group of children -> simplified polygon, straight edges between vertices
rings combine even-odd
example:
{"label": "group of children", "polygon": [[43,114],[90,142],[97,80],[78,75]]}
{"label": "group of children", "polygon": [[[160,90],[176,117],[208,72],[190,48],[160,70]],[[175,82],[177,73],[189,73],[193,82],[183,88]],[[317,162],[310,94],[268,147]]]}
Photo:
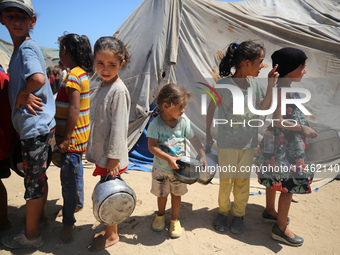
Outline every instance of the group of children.
{"label": "group of children", "polygon": [[[130,57],[123,43],[114,37],[102,37],[96,42],[93,53],[88,37],[75,34],[67,34],[59,38],[59,56],[62,63],[69,71],[61,83],[55,101],[47,75],[44,58],[38,46],[30,37],[29,31],[36,25],[36,18],[31,1],[0,1],[0,21],[8,29],[14,45],[14,51],[9,65],[10,77],[6,79],[1,95],[9,99],[10,106],[1,110],[7,110],[6,120],[6,127],[1,126],[1,130],[7,133],[0,136],[8,139],[0,147],[5,151],[1,153],[1,179],[10,175],[8,161],[12,135],[9,131],[14,129],[7,123],[12,123],[21,140],[21,148],[23,159],[26,208],[26,228],[20,233],[2,238],[2,244],[10,248],[38,248],[44,244],[39,231],[39,223],[46,220],[45,214],[48,188],[46,172],[48,149],[53,136],[55,134],[56,143],[61,154],[61,168],[60,175],[63,200],[62,219],[63,227],[60,237],[60,243],[69,243],[73,240],[75,219],[74,213],[82,208],[84,197],[82,155],[86,150],[88,160],[96,164],[94,175],[104,176],[109,172],[112,176],[126,171],[128,163],[127,136],[130,107],[130,98],[128,90],[118,76],[118,71],[129,62]],[[107,226],[105,231],[96,235],[89,249],[95,251],[110,246],[119,240],[117,226]],[[95,91],[91,99],[92,105],[90,115],[90,99],[88,74],[93,74],[94,67],[103,80],[102,84]],[[1,202],[7,206],[6,189],[1,181]],[[6,208],[4,216],[4,228],[10,228]]]}
{"label": "group of children", "polygon": [[67,71],[62,62],[60,60],[57,65],[53,67],[51,66],[47,67],[46,71],[47,77],[51,86],[53,95],[55,99],[59,88],[62,81],[65,77],[67,73]]}
{"label": "group of children", "polygon": [[[95,164],[94,176],[117,175],[126,171],[128,164],[128,150],[127,141],[130,106],[130,94],[117,72],[128,64],[130,57],[124,43],[113,37],[102,37],[95,42],[93,54],[88,37],[75,34],[66,34],[59,38],[60,60],[69,71],[61,84],[55,102],[46,74],[44,59],[36,43],[30,38],[29,31],[35,26],[36,20],[31,1],[0,1],[0,22],[6,26],[13,41],[14,49],[9,68],[10,72],[8,95],[12,111],[13,126],[20,136],[25,174],[26,228],[18,234],[2,238],[2,244],[10,248],[40,247],[44,244],[39,231],[39,222],[46,220],[45,212],[48,189],[46,171],[47,151],[54,133],[59,150],[62,154],[60,175],[63,199],[61,243],[69,243],[73,240],[75,219],[74,213],[82,208],[84,199],[82,155],[86,151],[86,158]],[[185,139],[189,140],[199,155],[201,163],[208,165],[201,143],[194,133],[187,118],[182,115],[191,95],[188,91],[174,84],[162,86],[157,98],[157,117],[150,123],[147,134],[149,151],[154,154],[151,193],[157,196],[158,212],[152,224],[153,231],[162,231],[165,227],[165,211],[168,195],[171,194],[171,206],[172,212],[169,231],[171,238],[181,237],[182,229],[179,219],[181,196],[187,192],[187,186],[175,178],[172,171],[179,168],[176,163],[185,153]],[[251,41],[230,44],[220,66],[221,79],[217,83],[238,86],[247,97],[247,87],[252,87],[253,106],[257,109],[268,109],[271,103],[273,86],[289,87],[293,81],[298,82],[305,73],[306,57],[300,49],[286,48],[272,54],[273,68],[268,75],[268,87],[265,96],[253,76],[257,77],[263,65],[265,51],[261,44]],[[274,111],[275,120],[274,125],[275,149],[270,153],[262,151],[264,140],[259,147],[257,164],[264,165],[268,163],[276,165],[296,165],[298,161],[304,167],[304,154],[299,149],[303,147],[305,137],[316,137],[317,133],[311,129],[300,110],[296,107],[286,116],[281,115],[280,106]],[[304,242],[287,227],[288,212],[292,193],[309,193],[312,176],[307,175],[295,183],[289,176],[259,175],[259,179],[267,188],[267,205],[262,218],[275,222],[272,232],[272,238],[294,245],[300,245]],[[242,173],[221,173],[219,195],[219,212],[213,222],[213,227],[219,231],[226,231],[229,210],[234,214],[230,230],[237,235],[244,232],[244,215],[249,196],[249,175]],[[253,152],[257,146],[258,128],[239,125],[230,127],[218,127],[218,145],[219,165],[252,166]],[[219,88],[218,93],[223,104],[217,104],[219,118],[230,120],[249,120],[255,117],[245,105],[246,112],[244,116],[233,115],[232,96],[229,90]],[[118,225],[108,225],[104,231],[95,235],[88,250],[95,251],[111,246],[119,241]],[[88,75],[93,74],[94,68],[103,81],[90,96]],[[210,130],[216,104],[210,103],[207,116],[207,144],[212,142]],[[7,162],[9,156],[8,151],[1,155],[1,173],[3,168],[9,169]],[[275,190],[282,191],[277,212],[275,210]],[[295,119],[300,125],[281,124],[283,119]],[[230,199],[231,189],[234,195],[234,204],[232,210]],[[281,158],[290,151],[287,161]],[[304,186],[296,190],[295,185]],[[294,99],[298,94],[291,94]],[[4,187],[1,181],[0,190]],[[170,149],[176,147],[176,152]]]}

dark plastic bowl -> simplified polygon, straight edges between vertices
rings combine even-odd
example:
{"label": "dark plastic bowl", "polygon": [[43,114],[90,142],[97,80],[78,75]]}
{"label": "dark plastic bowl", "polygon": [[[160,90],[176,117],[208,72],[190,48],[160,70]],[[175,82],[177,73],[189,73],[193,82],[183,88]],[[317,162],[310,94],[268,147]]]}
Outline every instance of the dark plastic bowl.
{"label": "dark plastic bowl", "polygon": [[52,163],[56,166],[60,168],[61,168],[61,153],[58,149],[57,147],[52,153]]}
{"label": "dark plastic bowl", "polygon": [[202,166],[202,164],[200,164],[198,160],[188,157],[184,156],[180,159],[182,160],[177,160],[176,162],[179,167],[179,169],[173,169],[174,175],[176,179],[184,183],[188,184],[192,184],[196,182],[199,178],[199,173]]}

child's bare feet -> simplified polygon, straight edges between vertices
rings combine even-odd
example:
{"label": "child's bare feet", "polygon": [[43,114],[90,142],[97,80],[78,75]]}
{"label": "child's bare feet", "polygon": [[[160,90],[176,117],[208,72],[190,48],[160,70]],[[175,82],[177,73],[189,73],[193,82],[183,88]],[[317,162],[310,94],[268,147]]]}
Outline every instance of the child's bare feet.
{"label": "child's bare feet", "polygon": [[101,232],[96,234],[93,239],[92,242],[88,248],[88,250],[93,252],[101,250],[109,247],[115,244],[119,241],[119,237],[118,234],[114,233],[109,234],[107,233],[106,229]]}
{"label": "child's bare feet", "polygon": [[11,228],[11,224],[9,220],[7,219],[5,220],[0,220],[0,230],[6,230]]}
{"label": "child's bare feet", "polygon": [[[62,217],[63,216],[62,209],[58,212],[57,217]],[[83,210],[83,208],[76,208],[75,210],[75,214],[76,213]]]}
{"label": "child's bare feet", "polygon": [[59,239],[59,243],[69,244],[72,240],[73,242],[74,234],[75,225],[71,226],[67,225],[63,225],[63,228]]}

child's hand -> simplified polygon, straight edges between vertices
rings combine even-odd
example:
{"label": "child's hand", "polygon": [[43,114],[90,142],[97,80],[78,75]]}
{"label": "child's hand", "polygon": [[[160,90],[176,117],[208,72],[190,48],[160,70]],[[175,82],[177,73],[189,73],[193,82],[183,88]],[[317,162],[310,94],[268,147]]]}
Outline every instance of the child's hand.
{"label": "child's hand", "polygon": [[178,165],[177,165],[176,161],[182,159],[179,157],[173,157],[171,155],[167,161],[169,166],[174,169],[179,169]]}
{"label": "child's hand", "polygon": [[302,125],[301,127],[304,135],[305,135],[306,138],[316,138],[318,135],[318,133],[314,130],[308,126],[304,126]]}
{"label": "child's hand", "polygon": [[276,71],[276,70],[278,66],[278,64],[276,64],[272,70],[268,73],[268,88],[274,88],[277,83],[279,77],[279,73],[277,72]]}
{"label": "child's hand", "polygon": [[64,153],[68,152],[71,141],[70,139],[68,140],[63,140],[58,146],[59,151],[62,153]]}
{"label": "child's hand", "polygon": [[204,164],[204,166],[208,166],[208,162],[207,161],[206,156],[203,156],[201,157],[199,162],[202,164]]}
{"label": "child's hand", "polygon": [[118,159],[109,159],[109,162],[107,166],[107,171],[111,174],[109,175],[114,176],[119,174],[119,170],[121,169],[120,164],[120,160]]}
{"label": "child's hand", "polygon": [[23,105],[35,115],[37,115],[36,111],[32,108],[35,108],[36,110],[43,111],[43,110],[41,107],[44,105],[40,102],[42,102],[42,99],[37,97],[31,93],[27,94],[22,93],[24,92],[19,92],[16,103],[16,108],[20,108],[20,105]]}
{"label": "child's hand", "polygon": [[206,135],[206,144],[212,144],[214,141],[212,137],[210,132],[207,132]]}

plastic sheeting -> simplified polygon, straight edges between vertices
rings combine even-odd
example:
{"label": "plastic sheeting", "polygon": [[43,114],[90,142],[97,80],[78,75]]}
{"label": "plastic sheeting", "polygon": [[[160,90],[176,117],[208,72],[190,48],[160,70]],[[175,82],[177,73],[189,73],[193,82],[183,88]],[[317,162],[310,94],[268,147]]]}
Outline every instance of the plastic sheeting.
{"label": "plastic sheeting", "polygon": [[[296,47],[305,51],[308,56],[307,73],[299,86],[311,90],[312,98],[305,106],[314,114],[308,119],[312,124],[321,125],[323,129],[333,128],[339,132],[340,124],[340,104],[338,99],[340,95],[340,6],[338,2],[333,0],[251,0],[240,2],[221,2],[210,0],[145,0],[126,20],[115,34],[120,39],[127,45],[131,56],[131,61],[125,70],[121,70],[120,75],[130,91],[132,102],[130,118],[129,145],[131,149],[143,132],[152,111],[149,107],[154,100],[160,87],[168,83],[173,82],[185,87],[191,91],[193,96],[191,101],[186,105],[186,114],[192,122],[198,136],[204,144],[205,138],[205,116],[201,114],[201,98],[202,90],[197,89],[199,81],[214,86],[215,82],[218,77],[218,65],[229,43],[234,42],[241,42],[249,39],[262,41],[266,49],[265,67],[261,72],[258,79],[266,86],[265,78],[271,69],[271,63],[270,54],[281,47]],[[211,132],[216,135],[217,127]]]}
{"label": "plastic sheeting", "polygon": [[[308,118],[311,124],[323,130],[332,129],[340,131],[340,66],[340,5],[338,0],[249,0],[241,2],[222,2],[210,0],[145,0],[140,5],[121,26],[115,34],[119,38],[127,45],[132,58],[126,69],[120,71],[120,75],[130,91],[132,102],[129,131],[129,150],[133,147],[143,133],[152,112],[150,106],[154,100],[160,87],[170,82],[174,82],[187,88],[192,92],[192,100],[187,104],[186,113],[193,125],[200,140],[204,143],[205,139],[205,116],[201,114],[201,100],[202,90],[198,89],[198,81],[214,86],[215,82],[218,77],[218,65],[229,43],[234,42],[240,42],[250,39],[262,41],[266,49],[265,68],[261,71],[258,80],[266,86],[266,77],[271,68],[270,54],[279,48],[290,46],[299,48],[305,51],[308,57],[307,73],[302,81],[298,86],[306,88],[311,92],[312,98],[305,106],[314,114]],[[11,54],[10,46],[0,40],[1,62],[7,62],[2,56]],[[58,50],[43,49],[47,62],[56,60]],[[92,84],[100,81],[97,76],[90,80]],[[211,130],[215,138],[217,128]]]}

